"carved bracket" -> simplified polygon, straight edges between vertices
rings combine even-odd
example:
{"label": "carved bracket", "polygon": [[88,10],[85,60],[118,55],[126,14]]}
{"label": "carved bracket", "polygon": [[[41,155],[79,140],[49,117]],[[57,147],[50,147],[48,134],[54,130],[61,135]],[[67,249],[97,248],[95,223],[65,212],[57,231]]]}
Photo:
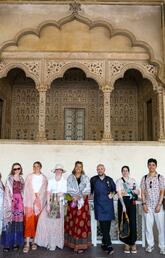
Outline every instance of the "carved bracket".
{"label": "carved bracket", "polygon": [[7,60],[0,62],[0,78],[5,77],[6,77],[9,71],[15,68],[19,68],[21,69],[25,72],[26,76],[32,78],[34,81],[36,85],[40,85],[41,81],[41,62],[40,60],[36,61],[20,60],[15,60],[11,59],[13,60]]}
{"label": "carved bracket", "polygon": [[123,78],[126,71],[130,69],[135,69],[139,71],[142,75],[142,77],[147,79],[151,81],[153,86],[153,90],[158,90],[158,84],[156,79],[157,75],[157,67],[153,65],[146,63],[134,63],[126,61],[125,62],[115,61],[116,62],[109,61],[109,74],[110,82],[113,88],[114,88],[115,81],[119,79],[119,78]]}

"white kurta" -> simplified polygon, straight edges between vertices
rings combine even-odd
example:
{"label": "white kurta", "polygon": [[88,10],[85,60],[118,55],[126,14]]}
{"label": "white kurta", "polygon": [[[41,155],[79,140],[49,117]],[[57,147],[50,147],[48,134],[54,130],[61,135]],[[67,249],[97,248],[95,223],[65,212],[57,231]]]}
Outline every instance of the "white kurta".
{"label": "white kurta", "polygon": [[[35,243],[40,246],[45,247],[50,250],[55,250],[57,246],[58,247],[62,249],[64,245],[64,214],[63,197],[59,199],[61,199],[61,214],[60,218],[49,218],[47,214],[46,207],[45,208],[42,212],[40,216],[38,221],[36,235],[35,239]],[[47,191],[51,193],[51,194],[56,193],[66,193],[67,191],[67,181],[62,177],[60,181],[56,181],[55,178],[49,180],[48,183]]]}

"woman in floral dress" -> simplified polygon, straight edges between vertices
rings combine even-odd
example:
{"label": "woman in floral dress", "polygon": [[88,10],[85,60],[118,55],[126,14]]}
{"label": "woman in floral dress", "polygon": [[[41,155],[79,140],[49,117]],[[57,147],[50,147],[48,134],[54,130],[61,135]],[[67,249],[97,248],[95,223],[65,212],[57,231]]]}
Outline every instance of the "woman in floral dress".
{"label": "woman in floral dress", "polygon": [[4,201],[3,222],[3,226],[2,233],[1,242],[4,248],[3,249],[4,252],[8,252],[11,249],[17,250],[19,247],[23,246],[24,241],[23,232],[23,198],[24,180],[22,176],[22,168],[20,164],[18,163],[14,163],[11,168],[11,172],[6,182],[4,194]]}

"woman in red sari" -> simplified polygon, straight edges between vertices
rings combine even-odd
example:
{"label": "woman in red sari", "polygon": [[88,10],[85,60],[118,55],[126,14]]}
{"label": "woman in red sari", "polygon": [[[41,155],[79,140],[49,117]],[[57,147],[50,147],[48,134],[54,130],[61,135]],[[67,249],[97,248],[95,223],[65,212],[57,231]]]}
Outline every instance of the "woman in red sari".
{"label": "woman in red sari", "polygon": [[67,180],[67,193],[69,193],[72,197],[72,201],[68,202],[67,213],[65,221],[65,246],[72,248],[75,252],[80,253],[81,253],[88,248],[91,244],[91,237],[90,216],[88,200],[88,196],[90,193],[90,182],[88,177],[84,174],[83,167],[83,163],[79,161],[78,160],[75,164],[74,170]]}
{"label": "woman in red sari", "polygon": [[25,213],[24,222],[24,236],[26,239],[26,243],[23,250],[24,253],[28,253],[30,248],[30,238],[33,238],[32,246],[32,250],[36,250],[38,246],[34,243],[34,239],[36,231],[37,224],[39,216],[46,204],[46,196],[47,182],[47,178],[43,175],[41,171],[42,165],[39,161],[36,161],[33,165],[33,173],[29,174],[26,179],[25,183],[24,196],[24,215]]}

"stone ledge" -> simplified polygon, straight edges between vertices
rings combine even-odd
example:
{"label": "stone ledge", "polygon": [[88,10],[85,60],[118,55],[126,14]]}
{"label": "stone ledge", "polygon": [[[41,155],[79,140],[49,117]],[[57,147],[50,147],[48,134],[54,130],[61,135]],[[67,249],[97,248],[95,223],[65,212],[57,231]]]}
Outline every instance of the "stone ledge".
{"label": "stone ledge", "polygon": [[95,146],[100,145],[105,146],[103,145],[114,146],[165,146],[165,140],[157,141],[116,141],[110,140],[112,141],[107,140],[101,141],[93,141],[87,140],[83,141],[65,140],[24,140],[14,140],[8,139],[10,140],[4,139],[0,139],[0,145],[3,144],[7,144],[26,145],[82,145],[86,146],[91,145]]}

